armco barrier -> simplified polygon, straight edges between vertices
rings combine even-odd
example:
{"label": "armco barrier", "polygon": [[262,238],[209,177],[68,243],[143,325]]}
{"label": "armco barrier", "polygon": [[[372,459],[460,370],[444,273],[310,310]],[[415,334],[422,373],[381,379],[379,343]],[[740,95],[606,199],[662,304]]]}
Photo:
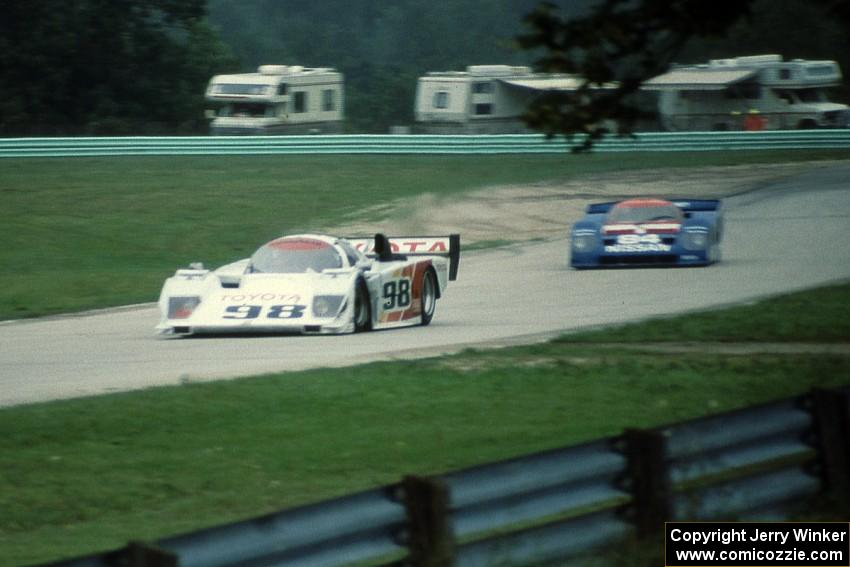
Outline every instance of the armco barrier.
{"label": "armco barrier", "polygon": [[623,435],[480,466],[433,477],[406,477],[396,484],[240,522],[168,538],[149,544],[136,542],[116,551],[50,564],[54,567],[181,567],[402,565],[419,566],[489,567],[493,565],[524,565],[550,561],[567,561],[618,542],[630,534],[659,538],[665,520],[775,519],[813,495],[826,492],[846,502],[850,493],[850,390],[815,392],[758,406],[648,430],[628,430]]}
{"label": "armco barrier", "polygon": [[[317,135],[313,136],[175,137],[34,138],[0,138],[0,157],[68,157],[166,155],[244,155],[367,154],[461,154],[527,154],[568,152],[572,144],[561,138],[548,139],[541,135]],[[639,133],[632,137],[608,136],[594,146],[594,152],[639,152],[796,149],[850,149],[850,130],[788,130],[790,131],[736,132]]]}

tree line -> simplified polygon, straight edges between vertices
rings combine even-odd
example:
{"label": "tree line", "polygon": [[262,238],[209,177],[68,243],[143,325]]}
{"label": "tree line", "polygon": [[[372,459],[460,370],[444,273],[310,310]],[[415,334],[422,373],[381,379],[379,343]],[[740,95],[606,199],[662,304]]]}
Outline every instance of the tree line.
{"label": "tree line", "polygon": [[235,59],[206,20],[206,0],[78,0],[71,2],[47,0],[5,0],[0,25],[0,136],[168,134],[195,133],[205,129],[203,114],[203,86],[211,74],[235,63]]}
{"label": "tree line", "polygon": [[[680,62],[699,62],[710,58],[774,52],[788,57],[836,59],[850,73],[850,26],[840,17],[845,0],[743,0],[729,5],[691,0],[561,0],[541,9],[539,0],[445,0],[437,3],[424,0],[324,0],[317,2],[282,0],[87,0],[6,0],[0,26],[0,136],[71,135],[173,135],[206,133],[204,90],[212,74],[254,71],[259,64],[332,66],[344,73],[346,81],[346,129],[350,132],[383,133],[392,125],[412,123],[416,79],[429,71],[462,70],[473,64],[533,64],[541,70],[570,70],[566,55],[576,48],[593,67],[577,68],[590,74],[617,68],[617,61],[641,61],[641,51],[677,34],[682,40],[651,63],[659,69],[677,57]],[[634,6],[644,6],[643,17],[657,28],[647,27],[644,46],[630,28]],[[617,38],[632,38],[616,51],[592,41],[617,43]]]}

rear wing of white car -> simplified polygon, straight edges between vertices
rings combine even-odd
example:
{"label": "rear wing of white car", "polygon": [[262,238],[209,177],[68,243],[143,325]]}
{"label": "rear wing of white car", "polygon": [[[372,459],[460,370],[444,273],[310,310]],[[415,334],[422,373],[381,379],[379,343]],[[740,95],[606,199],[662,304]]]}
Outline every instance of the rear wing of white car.
{"label": "rear wing of white car", "polygon": [[435,256],[444,257],[449,260],[449,280],[456,280],[457,276],[460,256],[460,234],[454,234],[443,236],[398,236],[388,237],[379,233],[373,237],[365,238],[347,238],[350,244],[363,253],[380,261],[391,261],[413,256]]}

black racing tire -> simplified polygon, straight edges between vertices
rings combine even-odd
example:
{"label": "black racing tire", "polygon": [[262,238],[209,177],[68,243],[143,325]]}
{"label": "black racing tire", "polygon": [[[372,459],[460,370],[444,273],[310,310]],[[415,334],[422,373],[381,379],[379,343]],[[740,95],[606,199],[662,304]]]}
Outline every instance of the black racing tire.
{"label": "black racing tire", "polygon": [[430,323],[435,312],[438,292],[438,286],[436,276],[432,269],[427,269],[422,277],[420,298],[421,304],[421,325],[426,326]]}
{"label": "black racing tire", "polygon": [[354,332],[364,332],[372,330],[372,320],[371,303],[367,286],[363,280],[359,280],[356,286],[355,295],[354,316],[353,314],[354,324]]}

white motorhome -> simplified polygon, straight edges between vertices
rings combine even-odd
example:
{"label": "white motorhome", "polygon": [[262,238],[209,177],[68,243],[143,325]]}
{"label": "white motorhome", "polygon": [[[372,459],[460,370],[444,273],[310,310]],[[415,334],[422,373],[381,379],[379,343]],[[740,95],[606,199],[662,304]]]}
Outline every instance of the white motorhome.
{"label": "white motorhome", "polygon": [[208,113],[213,119],[210,127],[212,135],[250,135],[338,133],[342,131],[343,111],[343,75],[332,68],[310,68],[299,66],[261,65],[256,73],[217,75],[210,80],[206,93],[206,100],[217,107]]}
{"label": "white motorhome", "polygon": [[543,92],[553,90],[576,90],[581,84],[581,80],[573,76],[535,73],[525,66],[493,65],[476,65],[467,67],[465,71],[444,72],[430,72],[418,79],[414,106],[415,122],[414,129],[419,133],[442,134],[491,134],[526,133],[530,131],[521,118],[531,101]]}
{"label": "white motorhome", "polygon": [[847,105],[827,101],[826,88],[840,84],[842,76],[836,61],[810,61],[799,59],[784,62],[780,55],[757,55],[725,59],[710,60],[707,64],[673,67],[669,72],[651,79],[644,84],[643,90],[659,91],[658,110],[663,128],[670,131],[693,131],[758,129],[839,128],[850,127],[850,112]]}

